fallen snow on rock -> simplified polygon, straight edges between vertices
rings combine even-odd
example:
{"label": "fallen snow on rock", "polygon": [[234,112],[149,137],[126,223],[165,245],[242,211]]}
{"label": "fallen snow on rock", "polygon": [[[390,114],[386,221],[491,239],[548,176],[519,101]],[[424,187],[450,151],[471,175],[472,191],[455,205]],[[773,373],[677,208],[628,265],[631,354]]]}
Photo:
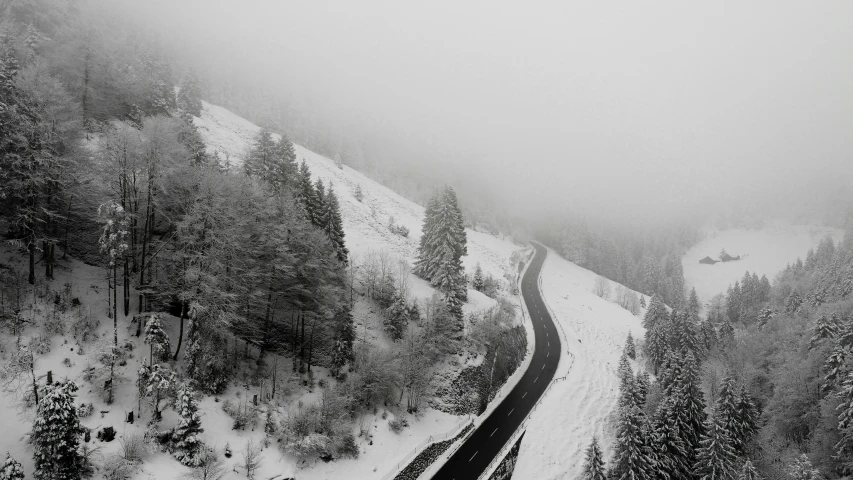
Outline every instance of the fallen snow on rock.
{"label": "fallen snow on rock", "polygon": [[[770,281],[789,263],[794,263],[798,257],[804,260],[809,249],[817,246],[820,240],[829,234],[838,242],[842,236],[841,230],[826,227],[779,225],[754,230],[740,229],[723,230],[713,233],[686,252],[682,259],[686,288],[695,287],[700,301],[704,305],[716,295],[725,292],[728,286],[741,279],[746,271],[756,272],[759,277],[766,275]],[[719,262],[713,265],[700,264],[699,260],[707,256],[717,260],[722,249],[733,256],[741,256],[741,260],[726,262]]]}
{"label": "fallen snow on rock", "polygon": [[[565,345],[556,377],[568,374],[565,380],[554,383],[530,418],[521,445],[513,478],[572,479],[580,477],[585,451],[594,435],[599,439],[605,458],[610,457],[616,429],[611,420],[618,399],[618,383],[616,371],[625,340],[629,332],[638,340],[644,335],[640,317],[634,315],[610,301],[600,298],[591,292],[597,275],[564,259],[550,249],[542,270],[542,293],[568,338]],[[618,286],[612,282],[613,291]]]}

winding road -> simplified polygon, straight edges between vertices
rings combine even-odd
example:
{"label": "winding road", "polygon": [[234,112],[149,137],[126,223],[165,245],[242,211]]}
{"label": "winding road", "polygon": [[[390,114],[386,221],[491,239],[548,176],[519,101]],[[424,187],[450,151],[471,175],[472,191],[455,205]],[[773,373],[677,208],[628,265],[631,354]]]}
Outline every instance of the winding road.
{"label": "winding road", "polygon": [[561,352],[560,336],[540,294],[537,284],[538,278],[547,253],[546,248],[534,243],[535,254],[522,279],[521,292],[531,318],[534,329],[535,349],[527,370],[514,388],[455,452],[432,478],[436,480],[477,480],[510,438],[543,393],[554,376],[558,366]]}

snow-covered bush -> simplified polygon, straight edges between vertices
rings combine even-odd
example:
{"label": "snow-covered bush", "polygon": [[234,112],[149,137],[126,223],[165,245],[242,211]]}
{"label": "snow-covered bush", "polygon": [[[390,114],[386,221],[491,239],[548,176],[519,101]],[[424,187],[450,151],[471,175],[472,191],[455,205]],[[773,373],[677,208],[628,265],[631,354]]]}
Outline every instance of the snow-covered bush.
{"label": "snow-covered bush", "polygon": [[0,480],[21,480],[25,479],[22,465],[13,458],[12,458],[7,451],[6,459],[0,468]]}
{"label": "snow-covered bush", "polygon": [[44,334],[39,334],[31,339],[29,343],[29,349],[35,354],[42,355],[46,354],[50,352],[50,337]]}
{"label": "snow-covered bush", "polygon": [[254,427],[257,421],[258,410],[248,402],[248,399],[243,399],[242,401],[238,401],[236,405],[230,400],[223,401],[222,409],[234,420],[233,429],[238,430],[242,430],[247,426]]}
{"label": "snow-covered bush", "polygon": [[84,308],[80,309],[74,313],[74,319],[72,322],[72,333],[74,338],[82,342],[87,342],[96,335],[95,333],[99,324],[99,320],[91,314],[91,308],[87,306]]}
{"label": "snow-covered bush", "polygon": [[77,408],[77,412],[78,418],[86,418],[90,416],[93,412],[94,408],[92,403],[81,403]]}
{"label": "snow-covered bush", "polygon": [[101,468],[101,472],[106,480],[125,480],[131,477],[136,466],[136,463],[125,459],[120,454],[115,454],[108,457]]}
{"label": "snow-covered bush", "polygon": [[48,387],[45,395],[38,404],[37,412],[31,436],[35,466],[34,477],[39,478],[56,478],[71,479],[78,478],[82,461],[78,449],[82,427],[77,416],[72,394],[78,389],[73,382],[68,382]]}
{"label": "snow-covered bush", "polygon": [[49,338],[50,337],[58,335],[64,335],[66,327],[66,319],[64,315],[55,309],[45,316],[43,326],[45,336]]}
{"label": "snow-covered bush", "polygon": [[399,434],[405,428],[409,426],[408,420],[403,416],[399,416],[387,422],[389,427],[394,433]]}
{"label": "snow-covered bush", "polygon": [[149,363],[153,365],[155,357],[158,362],[167,362],[171,354],[170,342],[168,336],[163,329],[158,315],[154,314],[150,316],[145,325],[145,336],[144,343],[150,345],[150,350]]}
{"label": "snow-covered bush", "polygon": [[121,446],[123,458],[131,462],[141,462],[148,453],[148,448],[145,443],[143,434],[137,433],[130,433],[122,436],[119,440]]}

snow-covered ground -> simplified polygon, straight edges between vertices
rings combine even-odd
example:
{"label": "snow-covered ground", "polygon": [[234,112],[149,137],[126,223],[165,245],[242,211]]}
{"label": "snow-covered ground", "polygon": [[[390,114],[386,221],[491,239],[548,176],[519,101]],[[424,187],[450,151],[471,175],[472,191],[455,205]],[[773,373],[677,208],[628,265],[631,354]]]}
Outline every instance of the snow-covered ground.
{"label": "snow-covered ground", "polygon": [[[611,415],[615,408],[618,396],[618,383],[616,370],[625,340],[629,332],[637,339],[642,338],[644,334],[639,315],[635,316],[612,302],[601,298],[592,293],[592,287],[597,275],[564,259],[550,249],[541,273],[543,295],[568,337],[568,345],[563,346],[574,356],[573,361],[564,353],[556,376],[568,375],[566,380],[556,382],[530,417],[512,478],[561,479],[574,479],[580,476],[585,450],[594,435],[599,438],[605,458],[610,458],[615,426],[611,424]],[[611,283],[614,290],[618,284]]]}
{"label": "snow-covered ground", "polygon": [[[772,283],[776,274],[798,258],[804,259],[809,249],[817,246],[820,240],[829,234],[838,242],[842,236],[841,230],[825,227],[807,226],[778,225],[755,230],[739,229],[724,230],[713,233],[686,252],[682,259],[685,281],[687,288],[695,287],[700,300],[704,304],[717,294],[725,292],[729,285],[742,278],[745,271],[756,272],[759,277],[765,274]],[[710,265],[700,264],[699,260],[707,256],[717,260],[722,249],[734,256],[741,255],[741,260]]]}

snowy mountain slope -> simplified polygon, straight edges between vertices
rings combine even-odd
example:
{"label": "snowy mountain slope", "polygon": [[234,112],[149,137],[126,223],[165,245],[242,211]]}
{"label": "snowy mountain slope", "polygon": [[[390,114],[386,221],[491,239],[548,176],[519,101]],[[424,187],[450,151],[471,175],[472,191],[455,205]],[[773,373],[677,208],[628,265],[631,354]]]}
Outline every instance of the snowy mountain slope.
{"label": "snowy mountain slope", "polygon": [[[306,160],[314,179],[320,178],[326,186],[332,185],[340,201],[347,246],[356,256],[355,265],[371,249],[388,248],[399,257],[414,262],[421,233],[424,209],[346,165],[339,169],[333,161],[298,145],[294,145],[298,161]],[[260,127],[222,107],[203,102],[202,115],[193,120],[210,152],[227,161],[234,168],[239,168]],[[490,235],[468,229],[468,255],[462,259],[467,272],[471,274],[478,262],[486,272],[499,279],[512,272],[509,256],[522,247]],[[471,290],[466,311],[478,310],[491,305],[492,301],[478,292]],[[421,297],[431,295],[432,291],[422,280],[412,276],[414,295]],[[387,227],[392,216],[395,223],[410,229],[408,239],[394,234]],[[356,199],[355,193],[359,185],[364,195],[362,203]]]}
{"label": "snowy mountain slope", "polygon": [[618,383],[616,371],[625,340],[629,332],[637,339],[644,336],[640,315],[635,316],[612,302],[601,298],[591,292],[597,275],[564,259],[550,248],[541,275],[542,294],[568,338],[566,348],[571,354],[561,364],[556,376],[566,375],[566,367],[570,367],[566,379],[555,383],[531,416],[521,446],[513,478],[562,479],[579,478],[585,451],[594,435],[598,437],[606,459],[611,453],[615,427],[611,422],[611,415],[615,409],[618,396]]}
{"label": "snowy mountain slope", "polygon": [[[709,236],[686,252],[682,259],[685,281],[687,288],[695,287],[700,301],[704,306],[713,296],[725,292],[728,286],[741,279],[745,271],[756,272],[758,276],[766,275],[772,283],[776,274],[798,258],[804,259],[809,249],[815,247],[827,235],[831,235],[835,241],[839,241],[844,234],[838,229],[813,226],[776,225],[754,230],[736,229],[720,231]],[[711,265],[700,264],[698,260],[707,256],[717,259],[722,248],[731,254],[743,256],[741,260]]]}

